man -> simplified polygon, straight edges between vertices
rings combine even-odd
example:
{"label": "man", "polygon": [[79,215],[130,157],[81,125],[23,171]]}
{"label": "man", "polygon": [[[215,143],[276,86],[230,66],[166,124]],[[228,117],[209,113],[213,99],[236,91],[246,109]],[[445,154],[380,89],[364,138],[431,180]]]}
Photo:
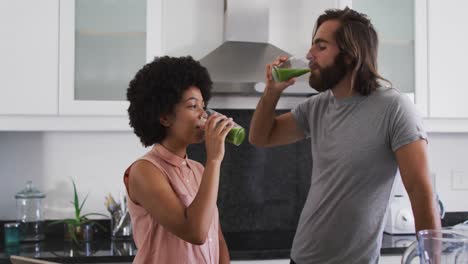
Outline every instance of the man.
{"label": "man", "polygon": [[250,128],[249,140],[253,145],[265,147],[287,144],[306,138],[310,139],[313,164],[310,190],[300,217],[291,252],[291,263],[378,263],[383,230],[384,217],[394,179],[398,168],[410,199],[416,223],[416,230],[441,228],[429,176],[427,150],[427,136],[421,126],[421,121],[409,99],[395,89],[381,86],[379,80],[387,81],[377,73],[377,56],[378,38],[374,28],[367,16],[347,8],[343,10],[328,10],[318,18],[313,35],[312,44],[307,56],[311,70],[309,84],[321,93],[311,97],[284,115],[275,116],[275,107],[283,90],[293,84],[294,79],[279,83],[272,82],[271,67],[285,61],[284,56],[266,67],[267,83],[264,93],[253,116]]}

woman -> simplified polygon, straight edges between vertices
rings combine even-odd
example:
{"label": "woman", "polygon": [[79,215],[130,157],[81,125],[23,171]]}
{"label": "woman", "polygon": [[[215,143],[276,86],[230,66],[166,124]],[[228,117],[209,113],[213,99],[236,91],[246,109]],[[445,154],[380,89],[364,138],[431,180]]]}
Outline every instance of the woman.
{"label": "woman", "polygon": [[[143,67],[130,83],[127,94],[130,105],[128,109],[130,124],[144,146],[152,146],[151,150],[132,164],[125,172],[124,181],[129,198],[128,206],[132,222],[134,238],[138,251],[133,263],[229,263],[229,253],[222,233],[216,204],[220,173],[220,166],[225,153],[224,140],[233,124],[232,120],[218,114],[209,116],[205,124],[200,121],[206,118],[205,105],[209,101],[212,82],[206,69],[190,57],[166,57],[157,58]],[[201,142],[205,139],[206,157],[205,168],[199,163],[188,158],[186,153],[187,147],[191,144]]]}

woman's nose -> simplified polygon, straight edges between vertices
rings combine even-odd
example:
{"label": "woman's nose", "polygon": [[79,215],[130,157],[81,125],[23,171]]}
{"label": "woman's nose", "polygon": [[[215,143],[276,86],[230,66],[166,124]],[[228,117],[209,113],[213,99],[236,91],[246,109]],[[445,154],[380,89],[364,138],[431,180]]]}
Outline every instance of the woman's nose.
{"label": "woman's nose", "polygon": [[201,109],[200,118],[203,119],[207,119],[209,115],[207,111],[205,109]]}

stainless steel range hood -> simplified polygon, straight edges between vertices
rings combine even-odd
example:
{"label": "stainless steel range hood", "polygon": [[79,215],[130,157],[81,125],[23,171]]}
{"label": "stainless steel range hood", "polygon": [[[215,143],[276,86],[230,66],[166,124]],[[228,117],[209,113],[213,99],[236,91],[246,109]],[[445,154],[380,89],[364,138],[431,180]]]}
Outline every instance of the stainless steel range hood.
{"label": "stainless steel range hood", "polygon": [[[270,2],[267,0],[225,0],[224,5],[224,43],[201,59],[200,63],[207,68],[214,83],[213,90],[213,94],[236,95],[250,96],[259,94],[264,90],[265,72],[265,65],[272,62],[275,58],[281,55],[291,56],[288,52],[275,46],[269,42],[269,30],[270,26],[269,19],[269,8]],[[285,94],[309,94],[313,92],[304,80],[299,85],[286,89]]]}
{"label": "stainless steel range hood", "polygon": [[[270,36],[270,0],[224,0],[224,26],[223,43],[199,61],[207,68],[213,81],[213,96],[210,102],[209,106],[213,108],[240,109],[255,109],[259,99],[265,87],[265,65],[271,62],[280,55],[291,55],[286,51],[269,42]],[[296,84],[287,88],[284,92],[277,105],[277,109],[290,109],[304,100],[308,96],[317,92],[309,87],[306,76],[297,79]]]}
{"label": "stainless steel range hood", "polygon": [[290,55],[285,51],[280,49],[269,43],[261,43],[241,41],[227,41],[203,58],[200,63],[207,68],[214,83],[213,93],[238,94],[250,95],[257,92],[254,87],[265,80],[265,65],[271,62],[275,58],[280,55]]}

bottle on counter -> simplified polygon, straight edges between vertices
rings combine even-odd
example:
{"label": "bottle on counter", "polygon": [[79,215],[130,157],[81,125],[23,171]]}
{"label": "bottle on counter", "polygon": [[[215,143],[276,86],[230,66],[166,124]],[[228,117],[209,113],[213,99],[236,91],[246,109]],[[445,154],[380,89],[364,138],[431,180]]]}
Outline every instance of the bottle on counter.
{"label": "bottle on counter", "polygon": [[39,241],[45,239],[44,230],[44,219],[43,214],[42,201],[46,195],[38,190],[33,186],[32,181],[28,181],[26,187],[15,195],[17,211],[17,218],[20,225],[19,228],[21,241]]}

